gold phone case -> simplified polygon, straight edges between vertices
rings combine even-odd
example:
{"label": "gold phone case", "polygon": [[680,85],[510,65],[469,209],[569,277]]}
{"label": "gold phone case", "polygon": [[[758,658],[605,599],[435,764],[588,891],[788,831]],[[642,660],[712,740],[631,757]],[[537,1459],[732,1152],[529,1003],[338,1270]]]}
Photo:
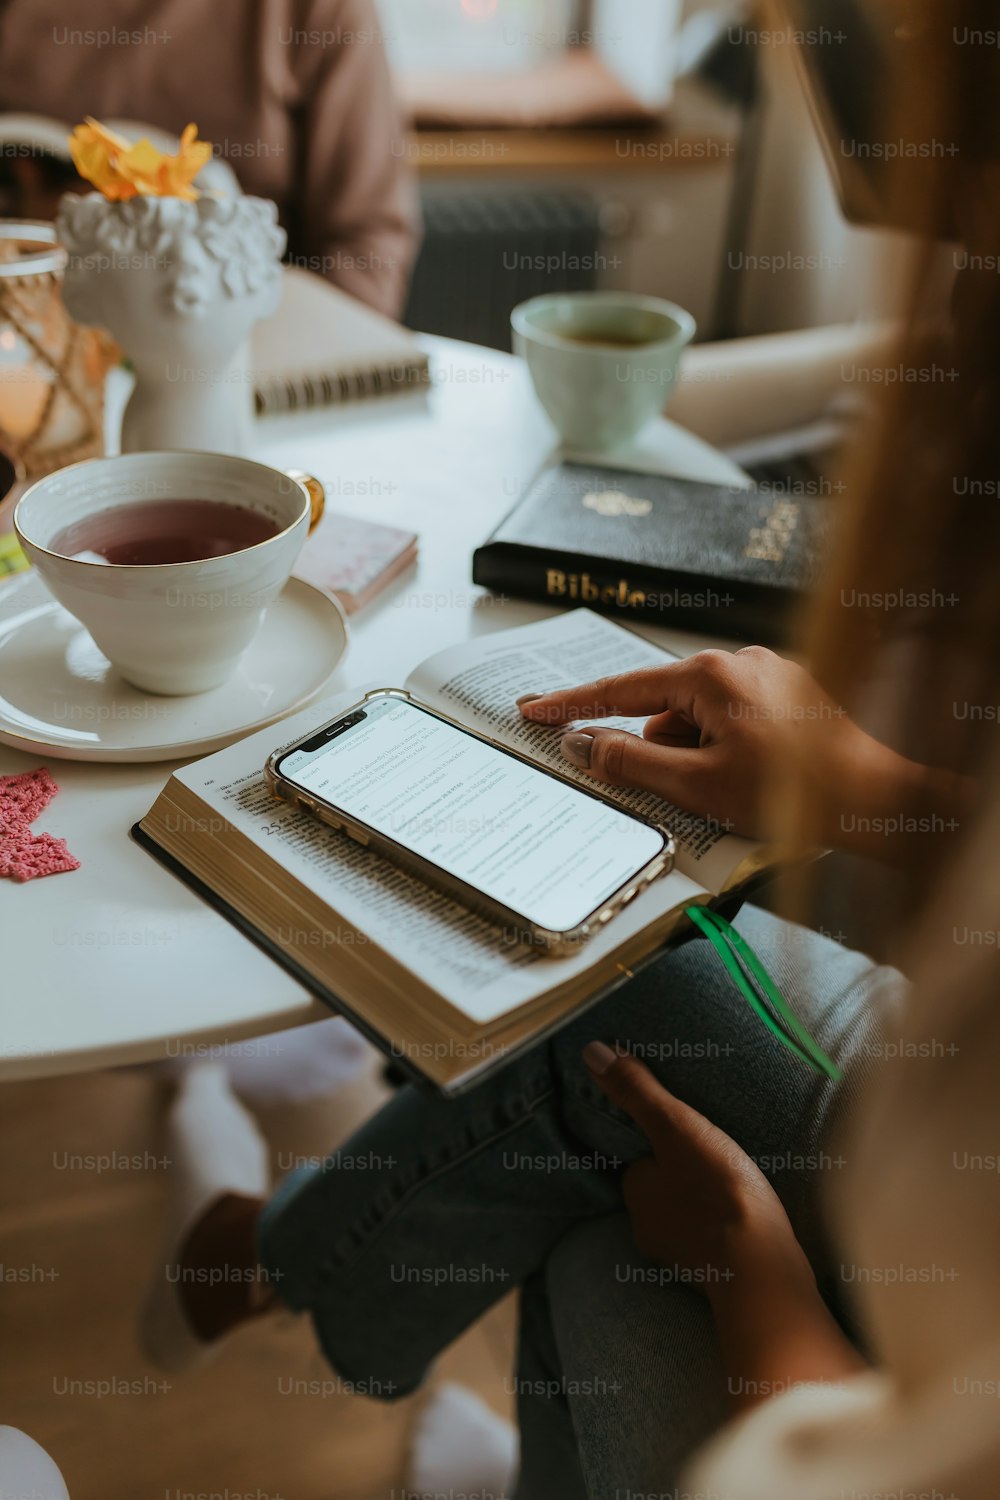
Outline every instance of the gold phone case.
{"label": "gold phone case", "polygon": [[529,923],[519,914],[375,830],[317,798],[313,798],[282,775],[278,763],[322,732],[321,727],[313,730],[300,741],[270,755],[264,773],[276,798],[301,806],[332,827],[378,853],[501,928],[511,940],[542,948],[553,957],[570,953],[595,934],[651,882],[673,869],[676,848],[673,835],[665,825],[623,810],[609,798],[548,767],[539,766],[533,759],[425,704],[405,689],[374,689],[329,722],[338,723],[377,698],[396,698],[412,703],[425,712],[513,758],[599,801],[609,803],[659,833],[665,839],[665,848],[576,928],[560,933]]}

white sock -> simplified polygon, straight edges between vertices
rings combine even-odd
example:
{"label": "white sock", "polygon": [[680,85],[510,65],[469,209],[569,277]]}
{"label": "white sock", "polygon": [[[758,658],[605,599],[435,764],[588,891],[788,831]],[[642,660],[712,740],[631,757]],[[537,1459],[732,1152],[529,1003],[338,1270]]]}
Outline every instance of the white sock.
{"label": "white sock", "polygon": [[418,1411],[411,1441],[406,1489],[408,1496],[435,1496],[475,1492],[485,1500],[506,1500],[512,1494],[517,1475],[519,1443],[515,1428],[494,1413],[477,1395],[462,1387],[448,1382],[434,1389],[425,1405]]}
{"label": "white sock", "polygon": [[214,1202],[227,1193],[264,1198],[269,1190],[268,1148],[252,1117],[232,1094],[224,1064],[205,1062],[192,1065],[183,1076],[169,1113],[167,1155],[171,1164],[171,1192],[163,1241],[155,1264],[140,1321],[141,1342],[148,1357],[159,1367],[177,1372],[198,1363],[210,1350],[196,1337],[185,1319],[176,1278],[179,1252],[191,1228]]}
{"label": "white sock", "polygon": [[226,1193],[266,1197],[269,1187],[268,1148],[253,1118],[233,1094],[225,1063],[213,1062],[196,1063],[186,1071],[168,1115],[168,1156],[171,1162],[171,1218],[178,1242],[211,1202]]}
{"label": "white sock", "polygon": [[224,1061],[233,1089],[252,1105],[264,1107],[305,1101],[326,1096],[350,1082],[357,1076],[371,1055],[371,1048],[345,1019],[333,1017],[328,1020],[231,1044],[220,1052],[220,1060]]}
{"label": "white sock", "polygon": [[18,1500],[22,1497],[29,1497],[33,1500],[69,1500],[69,1495],[61,1475],[54,1461],[37,1443],[21,1430],[8,1426],[0,1426],[0,1500]]}

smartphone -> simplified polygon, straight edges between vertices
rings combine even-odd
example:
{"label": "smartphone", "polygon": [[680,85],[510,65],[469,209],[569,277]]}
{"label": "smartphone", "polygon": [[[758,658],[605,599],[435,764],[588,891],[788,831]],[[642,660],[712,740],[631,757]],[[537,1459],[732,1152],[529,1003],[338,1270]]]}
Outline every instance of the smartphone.
{"label": "smartphone", "polygon": [[620,808],[602,796],[425,706],[404,690],[386,689],[369,693],[364,700],[300,742],[272,755],[265,769],[274,794],[303,808],[499,925],[511,939],[538,945],[552,953],[567,952],[599,930],[645,886],[673,867],[674,842],[668,830]]}

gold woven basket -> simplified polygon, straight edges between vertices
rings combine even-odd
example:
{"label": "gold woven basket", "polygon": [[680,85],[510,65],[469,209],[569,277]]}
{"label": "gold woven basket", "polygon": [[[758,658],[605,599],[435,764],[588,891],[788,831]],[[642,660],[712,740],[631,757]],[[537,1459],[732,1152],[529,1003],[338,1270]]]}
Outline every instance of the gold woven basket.
{"label": "gold woven basket", "polygon": [[119,356],[113,341],[103,332],[73,323],[64,309],[59,289],[67,258],[50,223],[0,220],[0,446],[21,463],[28,477],[36,477],[73,462],[98,455],[104,452],[104,396],[107,371]]}

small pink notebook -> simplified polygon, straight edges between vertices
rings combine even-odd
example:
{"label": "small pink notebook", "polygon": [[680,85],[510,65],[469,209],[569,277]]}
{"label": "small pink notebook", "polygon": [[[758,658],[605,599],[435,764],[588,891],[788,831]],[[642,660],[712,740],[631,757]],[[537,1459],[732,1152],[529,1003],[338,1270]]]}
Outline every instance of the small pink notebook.
{"label": "small pink notebook", "polygon": [[307,542],[295,570],[297,576],[336,595],[349,615],[365,607],[395,579],[415,562],[417,555],[417,535],[401,529],[329,512],[324,517],[315,535]]}

